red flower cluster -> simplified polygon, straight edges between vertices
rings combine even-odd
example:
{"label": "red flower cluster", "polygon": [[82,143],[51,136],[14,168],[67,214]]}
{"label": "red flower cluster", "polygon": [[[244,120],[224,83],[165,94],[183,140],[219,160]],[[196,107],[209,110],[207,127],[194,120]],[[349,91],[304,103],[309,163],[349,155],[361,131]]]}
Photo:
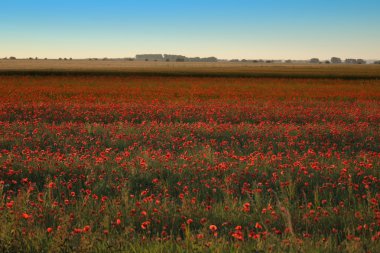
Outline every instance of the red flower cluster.
{"label": "red flower cluster", "polygon": [[3,223],[15,224],[15,233],[5,230],[4,234],[25,235],[26,239],[38,234],[51,238],[59,234],[68,244],[78,242],[78,238],[111,242],[128,238],[146,240],[204,240],[204,244],[223,239],[239,245],[251,240],[275,240],[286,245],[290,241],[315,240],[316,246],[330,238],[338,238],[347,242],[378,243],[380,222],[380,148],[380,80],[359,80],[219,78],[119,77],[9,77],[0,78],[0,218]]}

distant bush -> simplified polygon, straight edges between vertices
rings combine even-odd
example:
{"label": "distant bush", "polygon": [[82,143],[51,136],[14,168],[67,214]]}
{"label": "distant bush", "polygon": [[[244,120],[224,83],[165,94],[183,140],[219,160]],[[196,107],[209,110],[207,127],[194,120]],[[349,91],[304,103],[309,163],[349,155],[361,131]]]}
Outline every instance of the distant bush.
{"label": "distant bush", "polygon": [[335,64],[339,64],[343,62],[342,61],[341,58],[337,57],[332,57],[331,59],[331,63]]}
{"label": "distant bush", "polygon": [[312,58],[312,60],[311,58],[309,62],[315,64],[321,63],[319,62],[321,61],[317,58]]}
{"label": "distant bush", "polygon": [[357,59],[357,64],[366,64],[366,61],[362,59]]}

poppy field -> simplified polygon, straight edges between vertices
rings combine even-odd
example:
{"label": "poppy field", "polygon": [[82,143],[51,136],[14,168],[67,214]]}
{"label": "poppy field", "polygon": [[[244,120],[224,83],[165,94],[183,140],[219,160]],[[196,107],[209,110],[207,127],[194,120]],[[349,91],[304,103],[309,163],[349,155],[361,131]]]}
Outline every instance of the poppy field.
{"label": "poppy field", "polygon": [[380,79],[360,80],[289,78],[170,77],[128,76],[0,76],[0,252],[374,252],[380,251]]}

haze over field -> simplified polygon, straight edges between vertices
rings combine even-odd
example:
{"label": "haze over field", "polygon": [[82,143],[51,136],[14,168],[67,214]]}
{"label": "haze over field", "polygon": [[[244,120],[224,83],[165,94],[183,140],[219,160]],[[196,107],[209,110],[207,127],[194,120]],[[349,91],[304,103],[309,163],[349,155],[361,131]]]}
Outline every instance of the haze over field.
{"label": "haze over field", "polygon": [[298,0],[268,0],[264,1],[252,0],[217,1],[209,0],[177,1],[173,0],[157,1],[150,0],[132,1],[120,1],[116,0],[104,1],[69,0],[63,1],[35,0],[1,0],[0,5],[0,29],[1,33],[0,48],[0,58],[14,56],[18,58],[33,57],[47,58],[70,57],[77,58],[100,57],[130,57],[140,53],[158,53],[181,54],[189,56],[215,56],[221,59],[241,58],[254,59],[262,58],[271,59],[309,59],[314,56],[325,60],[331,57],[375,59],[380,59],[380,25],[380,2],[376,0],[349,0],[345,1],[335,0],[304,1]]}

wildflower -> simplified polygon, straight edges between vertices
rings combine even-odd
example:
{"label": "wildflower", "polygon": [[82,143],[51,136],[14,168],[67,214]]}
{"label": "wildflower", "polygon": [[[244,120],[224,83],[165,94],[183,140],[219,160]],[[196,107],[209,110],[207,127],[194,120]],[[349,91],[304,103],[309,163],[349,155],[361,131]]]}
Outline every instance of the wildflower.
{"label": "wildflower", "polygon": [[253,231],[251,231],[248,236],[249,238],[256,239],[260,239],[260,234],[256,233]]}
{"label": "wildflower", "polygon": [[75,234],[82,233],[83,231],[83,229],[79,228],[75,228],[74,231]]}
{"label": "wildflower", "polygon": [[232,237],[233,237],[238,240],[243,241],[244,240],[243,233],[240,231],[234,231],[236,232],[232,233]]}
{"label": "wildflower", "polygon": [[210,225],[209,228],[212,232],[215,232],[217,230],[217,226],[213,225]]}
{"label": "wildflower", "polygon": [[11,201],[7,203],[6,206],[8,209],[12,208],[14,204],[14,201]]}
{"label": "wildflower", "polygon": [[146,229],[147,229],[150,223],[149,221],[146,221],[141,224],[141,228],[145,230]]}
{"label": "wildflower", "polygon": [[27,219],[31,218],[31,215],[30,215],[26,213],[22,213],[22,217],[25,219]]}
{"label": "wildflower", "polygon": [[243,207],[243,211],[245,212],[249,212],[250,210],[250,203],[246,202],[248,203],[244,203]]}

